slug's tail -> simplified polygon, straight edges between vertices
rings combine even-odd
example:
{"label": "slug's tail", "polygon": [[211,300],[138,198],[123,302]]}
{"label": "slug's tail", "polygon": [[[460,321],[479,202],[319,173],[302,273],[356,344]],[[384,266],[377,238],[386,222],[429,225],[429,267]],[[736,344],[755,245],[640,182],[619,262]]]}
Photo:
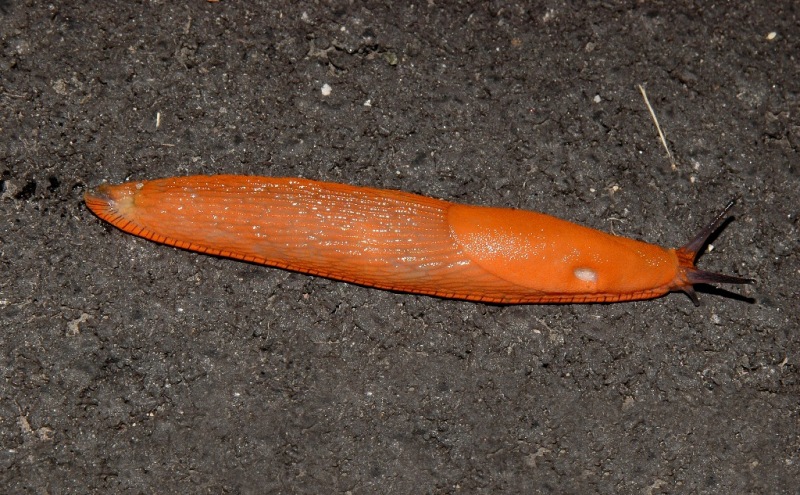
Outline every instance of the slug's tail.
{"label": "slug's tail", "polygon": [[718,283],[749,284],[755,281],[751,279],[700,270],[695,266],[696,260],[712,235],[722,226],[729,217],[729,212],[736,202],[732,199],[720,214],[709,224],[698,233],[692,240],[682,247],[676,250],[682,275],[681,282],[676,287],[686,293],[697,306],[699,301],[693,288],[693,284],[714,284]]}
{"label": "slug's tail", "polygon": [[119,214],[116,208],[116,204],[113,192],[112,187],[107,185],[101,185],[97,187],[89,190],[84,195],[84,201],[89,210],[99,218],[116,226],[118,226],[124,219]]}
{"label": "slug's tail", "polygon": [[110,187],[106,185],[101,185],[97,187],[86,191],[84,195],[84,201],[88,208],[94,213],[104,219],[104,215],[108,210],[113,200],[109,192]]}

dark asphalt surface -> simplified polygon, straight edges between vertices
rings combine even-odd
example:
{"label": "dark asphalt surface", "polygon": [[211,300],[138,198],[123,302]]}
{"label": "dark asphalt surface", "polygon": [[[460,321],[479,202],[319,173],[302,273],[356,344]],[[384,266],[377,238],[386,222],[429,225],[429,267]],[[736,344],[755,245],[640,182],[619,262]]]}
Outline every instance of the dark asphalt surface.
{"label": "dark asphalt surface", "polygon": [[[286,7],[277,2],[47,2],[4,0],[0,2],[0,480],[3,493],[796,493],[800,482],[800,252],[798,241],[800,118],[800,10],[796,2],[596,2],[419,2],[414,6],[338,1]],[[607,305],[495,306],[386,292],[167,248],[121,233],[93,217],[82,202],[82,192],[96,184],[200,173],[231,173],[291,176],[401,189],[460,202],[532,209],[665,246],[682,245],[734,196],[738,213],[699,262],[704,269],[756,278],[755,286],[729,288],[744,297],[702,292],[697,309],[682,293],[651,301]],[[644,84],[676,160],[671,167],[639,91]]]}

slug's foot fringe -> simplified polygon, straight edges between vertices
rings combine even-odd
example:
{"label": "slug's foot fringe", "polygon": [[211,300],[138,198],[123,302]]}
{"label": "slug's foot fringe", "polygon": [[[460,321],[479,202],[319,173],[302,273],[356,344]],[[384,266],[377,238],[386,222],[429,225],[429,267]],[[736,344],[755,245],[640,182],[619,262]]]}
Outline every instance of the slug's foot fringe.
{"label": "slug's foot fringe", "polygon": [[729,212],[735,204],[735,200],[731,200],[720,214],[709,224],[705,227],[688,243],[676,251],[680,266],[683,270],[684,285],[678,287],[691,298],[695,305],[699,305],[699,301],[693,288],[694,284],[715,284],[720,283],[743,284],[750,284],[755,281],[752,279],[705,271],[696,268],[695,263],[701,252],[708,242],[710,238],[725,222],[729,218]]}

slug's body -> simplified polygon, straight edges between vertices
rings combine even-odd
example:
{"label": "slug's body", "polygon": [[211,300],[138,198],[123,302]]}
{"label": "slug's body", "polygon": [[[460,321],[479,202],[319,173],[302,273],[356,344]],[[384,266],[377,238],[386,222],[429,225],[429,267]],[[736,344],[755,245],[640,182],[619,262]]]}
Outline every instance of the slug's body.
{"label": "slug's body", "polygon": [[707,238],[725,220],[725,211],[692,242],[680,250],[669,249],[587,228],[544,214],[521,210],[462,205],[409,193],[293,178],[220,175],[180,177],[99,187],[85,195],[86,204],[100,218],[129,233],[172,246],[390,290],[496,303],[541,303],[608,302],[653,298],[674,290],[683,290],[693,296],[693,283],[725,282],[742,283],[748,280],[700,271],[694,267],[694,259]]}

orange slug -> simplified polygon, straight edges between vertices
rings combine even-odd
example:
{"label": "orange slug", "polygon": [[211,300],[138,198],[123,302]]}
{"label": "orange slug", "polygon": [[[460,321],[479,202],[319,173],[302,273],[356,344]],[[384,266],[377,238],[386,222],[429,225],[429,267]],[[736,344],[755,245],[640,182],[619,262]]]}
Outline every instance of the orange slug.
{"label": "orange slug", "polygon": [[725,221],[732,202],[696,238],[680,249],[669,249],[591,229],[541,213],[505,208],[463,205],[410,193],[294,178],[220,175],[179,177],[101,186],[84,194],[86,204],[99,218],[126,232],[157,242],[190,250],[388,290],[500,304],[613,302],[654,298],[681,289],[698,303],[692,285],[706,283],[752,283],[747,279],[703,271],[695,268],[695,260],[710,235]]}

